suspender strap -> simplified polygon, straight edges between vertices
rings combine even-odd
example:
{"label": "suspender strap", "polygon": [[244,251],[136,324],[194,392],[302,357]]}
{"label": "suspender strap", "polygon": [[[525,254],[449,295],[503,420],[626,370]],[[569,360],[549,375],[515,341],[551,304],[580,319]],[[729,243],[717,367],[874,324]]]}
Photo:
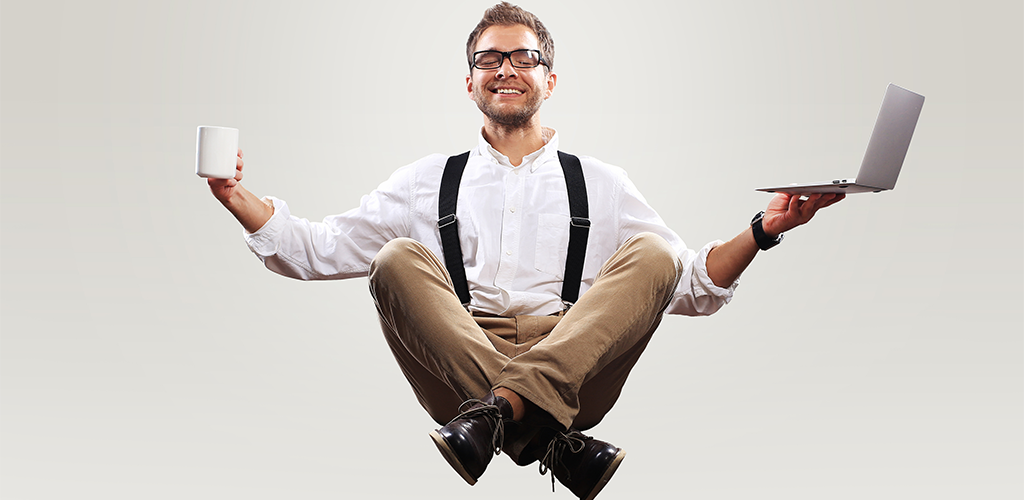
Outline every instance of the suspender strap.
{"label": "suspender strap", "polygon": [[443,173],[439,191],[438,212],[438,224],[446,267],[451,278],[456,292],[462,304],[470,303],[470,297],[458,232],[458,223],[456,213],[458,194],[461,178],[470,153],[466,152],[460,155],[450,157],[447,162]]}
{"label": "suspender strap", "polygon": [[588,200],[585,182],[580,162],[576,156],[559,151],[558,158],[562,167],[567,189],[571,219],[569,239],[565,269],[563,277],[562,299],[567,309],[578,299],[586,253],[590,225]]}
{"label": "suspender strap", "polygon": [[[590,225],[587,192],[581,165],[578,157],[559,151],[558,156],[563,172],[566,184],[571,218],[566,264],[563,280],[562,301],[568,309],[578,298],[585,258]],[[471,302],[459,237],[456,213],[460,182],[469,157],[469,152],[448,158],[443,174],[439,191],[438,212],[438,223],[445,264],[459,299],[465,305]]]}

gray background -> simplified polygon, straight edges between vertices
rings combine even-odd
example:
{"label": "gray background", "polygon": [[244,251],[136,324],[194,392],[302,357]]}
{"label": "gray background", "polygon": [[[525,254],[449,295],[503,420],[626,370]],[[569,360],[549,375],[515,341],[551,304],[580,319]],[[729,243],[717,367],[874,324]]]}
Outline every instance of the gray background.
{"label": "gray background", "polygon": [[[253,2],[214,0],[151,3],[108,1],[5,1],[2,6],[2,290],[0,494],[4,499],[355,498],[572,498],[562,486],[551,497],[547,480],[498,456],[479,485],[470,488],[443,462],[426,435],[435,426],[419,407],[381,338],[365,280],[302,284],[267,272],[244,246],[240,228],[194,174],[195,126],[205,124],[239,127],[249,190],[288,199],[295,213],[315,220],[348,209],[395,169],[432,152],[456,154],[473,146],[482,119],[464,93],[464,39],[490,2]],[[855,174],[886,84],[893,82],[928,96],[897,190],[852,197],[789,234],[784,245],[755,259],[732,304],[711,318],[668,317],[627,385],[620,404],[593,433],[628,450],[628,458],[600,498],[943,498],[1019,499],[1024,492],[1023,224],[1024,15],[1020,1],[638,2],[534,2],[523,5],[543,18],[557,41],[558,88],[541,113],[544,122],[560,131],[563,148],[622,166],[671,226],[692,246],[737,234],[770,197],[753,187]]]}

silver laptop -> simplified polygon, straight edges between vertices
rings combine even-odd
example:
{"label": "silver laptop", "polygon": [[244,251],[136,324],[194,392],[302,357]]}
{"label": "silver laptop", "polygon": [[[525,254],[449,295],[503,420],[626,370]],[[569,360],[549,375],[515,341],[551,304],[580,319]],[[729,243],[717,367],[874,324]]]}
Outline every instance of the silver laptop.
{"label": "silver laptop", "polygon": [[757,191],[797,194],[878,192],[893,189],[902,166],[925,99],[925,97],[895,85],[889,83],[862,164],[856,178],[839,178],[829,182],[761,188]]}

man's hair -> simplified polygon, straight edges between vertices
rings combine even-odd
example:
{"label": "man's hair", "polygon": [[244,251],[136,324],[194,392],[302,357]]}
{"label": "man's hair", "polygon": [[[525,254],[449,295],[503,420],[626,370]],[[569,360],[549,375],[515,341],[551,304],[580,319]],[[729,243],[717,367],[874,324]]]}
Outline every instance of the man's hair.
{"label": "man's hair", "polygon": [[522,25],[531,29],[536,35],[540,44],[540,52],[549,72],[554,66],[554,43],[550,34],[537,16],[513,4],[504,1],[501,3],[493,6],[486,10],[480,22],[471,33],[467,42],[467,59],[472,70],[472,61],[477,42],[484,31],[491,26],[509,26]]}

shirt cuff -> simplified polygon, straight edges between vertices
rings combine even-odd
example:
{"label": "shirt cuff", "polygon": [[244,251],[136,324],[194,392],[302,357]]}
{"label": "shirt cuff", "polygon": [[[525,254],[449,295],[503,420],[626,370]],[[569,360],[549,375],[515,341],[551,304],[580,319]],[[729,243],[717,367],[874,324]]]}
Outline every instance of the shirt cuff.
{"label": "shirt cuff", "polygon": [[729,286],[724,288],[716,285],[709,276],[706,265],[706,259],[711,250],[725,243],[720,240],[715,240],[707,244],[699,251],[692,279],[693,290],[695,297],[707,295],[711,295],[722,300],[727,303],[731,300],[735,290],[739,284],[739,276]]}
{"label": "shirt cuff", "polygon": [[272,203],[274,207],[274,212],[271,217],[260,229],[253,233],[249,233],[243,229],[244,237],[249,248],[253,253],[262,258],[271,256],[277,253],[280,242],[280,236],[284,230],[287,220],[291,217],[287,204],[282,200],[268,196],[261,199]]}

